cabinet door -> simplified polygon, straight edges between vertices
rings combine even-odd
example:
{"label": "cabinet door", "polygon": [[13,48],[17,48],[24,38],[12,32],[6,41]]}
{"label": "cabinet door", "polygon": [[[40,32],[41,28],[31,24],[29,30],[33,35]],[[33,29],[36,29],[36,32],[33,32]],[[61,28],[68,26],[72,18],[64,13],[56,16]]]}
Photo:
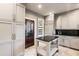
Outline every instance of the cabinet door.
{"label": "cabinet door", "polygon": [[16,24],[15,29],[16,36],[16,40],[21,40],[25,39],[25,27],[24,26],[26,25],[22,24]]}
{"label": "cabinet door", "polygon": [[64,39],[63,38],[59,38],[58,41],[59,46],[60,45],[64,45]]}
{"label": "cabinet door", "polygon": [[25,40],[15,40],[14,43],[14,56],[23,56],[24,55],[25,45]]}
{"label": "cabinet door", "polygon": [[20,5],[21,4],[16,4],[16,18],[15,23],[16,21],[15,29],[15,33],[16,39],[14,41],[14,55],[17,55],[15,56],[20,55],[24,55],[25,45],[25,25],[24,24],[25,20],[24,16],[25,18],[25,10],[24,6]]}
{"label": "cabinet door", "polygon": [[14,55],[24,55],[25,45],[25,30],[24,25],[16,24],[15,28],[15,32],[16,38],[14,41]]}
{"label": "cabinet door", "polygon": [[25,8],[23,6],[17,5],[16,6],[16,21],[19,22],[25,22],[25,17],[24,19],[25,15]]}
{"label": "cabinet door", "polygon": [[70,13],[72,14],[69,14],[69,23],[70,27],[68,28],[73,29],[78,29],[78,26],[77,26],[79,23],[78,19],[79,21],[79,10],[77,10]]}
{"label": "cabinet door", "polygon": [[71,47],[77,49],[79,49],[79,38],[72,38],[70,42],[71,43]]}
{"label": "cabinet door", "polygon": [[45,35],[51,35],[55,34],[54,23],[54,14],[52,14],[48,15],[45,19]]}
{"label": "cabinet door", "polygon": [[14,4],[0,4],[0,20],[11,21],[13,20],[14,6]]}
{"label": "cabinet door", "polygon": [[61,16],[59,16],[56,21],[56,29],[61,29],[62,23],[61,24],[62,21]]}
{"label": "cabinet door", "polygon": [[62,15],[62,29],[69,29],[69,16],[65,14],[66,15]]}
{"label": "cabinet door", "polygon": [[11,39],[12,33],[12,25],[7,23],[0,23],[0,56],[8,56],[12,55],[12,37]]}
{"label": "cabinet door", "polygon": [[71,47],[70,44],[70,37],[64,37],[64,46]]}
{"label": "cabinet door", "polygon": [[54,25],[53,21],[45,21],[45,35],[53,35],[55,33],[54,29]]}

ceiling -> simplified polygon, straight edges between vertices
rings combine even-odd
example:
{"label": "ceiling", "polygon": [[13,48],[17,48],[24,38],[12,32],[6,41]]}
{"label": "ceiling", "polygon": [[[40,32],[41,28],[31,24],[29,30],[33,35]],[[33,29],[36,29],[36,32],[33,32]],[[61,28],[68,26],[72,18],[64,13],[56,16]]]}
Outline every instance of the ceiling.
{"label": "ceiling", "polygon": [[[25,5],[27,10],[28,9],[39,14],[43,16],[45,16],[49,14],[51,12],[56,14],[64,12],[75,9],[79,8],[79,4],[75,3],[26,3]],[[39,9],[38,6],[40,4],[42,5],[42,8]]]}

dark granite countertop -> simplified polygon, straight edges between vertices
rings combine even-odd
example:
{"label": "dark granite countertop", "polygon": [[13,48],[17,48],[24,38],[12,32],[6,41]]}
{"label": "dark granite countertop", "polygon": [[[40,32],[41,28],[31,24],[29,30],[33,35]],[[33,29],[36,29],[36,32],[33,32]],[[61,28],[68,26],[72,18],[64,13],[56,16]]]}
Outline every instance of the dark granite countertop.
{"label": "dark granite countertop", "polygon": [[49,42],[59,37],[57,36],[42,36],[44,37],[40,37],[36,38],[36,39],[44,41]]}

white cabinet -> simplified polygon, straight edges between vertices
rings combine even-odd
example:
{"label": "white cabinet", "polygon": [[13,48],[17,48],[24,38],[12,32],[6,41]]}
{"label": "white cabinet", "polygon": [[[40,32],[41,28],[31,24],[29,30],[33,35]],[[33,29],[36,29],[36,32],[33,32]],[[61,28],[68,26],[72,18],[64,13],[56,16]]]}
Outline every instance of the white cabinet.
{"label": "white cabinet", "polygon": [[78,37],[75,37],[71,38],[71,39],[70,43],[72,48],[79,49],[79,38]]}
{"label": "white cabinet", "polygon": [[45,24],[45,35],[52,35],[53,33],[53,28],[52,24]]}
{"label": "white cabinet", "polygon": [[62,29],[69,29],[69,22],[70,24],[69,20],[68,16],[69,17],[66,13],[64,16],[63,14],[61,18],[62,24],[61,23]]}
{"label": "white cabinet", "polygon": [[56,29],[61,29],[62,27],[62,23],[61,16],[59,16],[56,21]]}
{"label": "white cabinet", "polygon": [[58,16],[58,17],[56,21],[56,29],[68,29],[69,27],[69,16],[66,14],[65,14]]}
{"label": "white cabinet", "polygon": [[54,14],[52,14],[48,15],[45,19],[45,35],[51,35],[55,34],[54,23]]}
{"label": "white cabinet", "polygon": [[25,39],[25,28],[24,24],[16,24],[15,28],[16,40],[21,40]]}
{"label": "white cabinet", "polygon": [[69,12],[58,16],[56,24],[56,26],[57,24],[56,29],[79,29],[79,10],[75,10],[70,12]]}
{"label": "white cabinet", "polygon": [[8,4],[0,4],[0,20],[8,21],[12,21],[13,19],[14,7],[15,4],[10,4],[6,3]]}
{"label": "white cabinet", "polygon": [[12,47],[11,49],[12,45],[12,41],[10,41],[8,42],[0,43],[0,56],[11,56],[12,54]]}
{"label": "white cabinet", "polygon": [[0,56],[7,56],[12,55],[12,37],[11,39],[12,35],[12,24],[4,23],[0,23]]}
{"label": "white cabinet", "polygon": [[58,43],[59,45],[63,45],[64,43],[64,38],[60,37],[58,39]]}
{"label": "white cabinet", "polygon": [[22,40],[15,40],[14,43],[14,56],[23,56],[25,52],[24,53],[25,49],[25,40],[24,39]]}
{"label": "white cabinet", "polygon": [[[66,56],[78,56],[79,55],[79,51],[75,50],[74,49],[79,49],[79,37],[68,36],[64,36],[64,44],[61,44],[67,47],[65,48],[66,47],[59,46],[59,53],[62,57],[63,55]],[[71,48],[75,48],[73,49],[69,49]],[[68,47],[70,47],[70,48],[66,48]]]}
{"label": "white cabinet", "polygon": [[71,47],[70,42],[71,41],[70,37],[64,37],[64,46]]}
{"label": "white cabinet", "polygon": [[25,17],[24,19],[25,15],[25,8],[24,7],[20,5],[16,5],[17,9],[16,7],[17,11],[16,9],[16,14],[15,27],[14,25],[15,29],[14,27],[15,33],[15,35],[16,37],[14,41],[14,48],[13,46],[14,50],[14,55],[24,55],[25,45]]}
{"label": "white cabinet", "polygon": [[24,55],[24,48],[25,44],[24,46],[25,42],[24,44],[25,38],[25,27],[24,29],[25,25],[24,26],[25,22],[24,24],[25,20],[24,21],[25,14],[25,8],[19,5],[15,4],[0,4],[0,56],[5,56],[20,55]]}
{"label": "white cabinet", "polygon": [[21,5],[18,5],[17,3],[16,8],[16,22],[25,22],[25,18],[24,20],[25,14],[25,7]]}
{"label": "white cabinet", "polygon": [[62,45],[70,47],[70,41],[69,37],[64,36],[60,36],[62,37],[59,37],[59,45]]}
{"label": "white cabinet", "polygon": [[6,42],[7,41],[11,41],[13,39],[11,38],[12,32],[12,24],[7,24],[9,23],[5,24],[7,23],[0,23],[0,43]]}
{"label": "white cabinet", "polygon": [[59,43],[58,41],[59,45],[63,45],[69,47],[71,47],[70,43],[72,39],[70,37],[66,36],[63,36],[59,37]]}
{"label": "white cabinet", "polygon": [[15,28],[15,32],[16,38],[14,41],[14,55],[24,55],[25,45],[25,28],[23,24],[16,24]]}
{"label": "white cabinet", "polygon": [[79,37],[66,36],[62,36],[59,40],[59,44],[62,45],[73,48],[78,49],[79,49]]}
{"label": "white cabinet", "polygon": [[79,10],[78,10],[71,12],[69,15],[69,24],[71,29],[79,29]]}

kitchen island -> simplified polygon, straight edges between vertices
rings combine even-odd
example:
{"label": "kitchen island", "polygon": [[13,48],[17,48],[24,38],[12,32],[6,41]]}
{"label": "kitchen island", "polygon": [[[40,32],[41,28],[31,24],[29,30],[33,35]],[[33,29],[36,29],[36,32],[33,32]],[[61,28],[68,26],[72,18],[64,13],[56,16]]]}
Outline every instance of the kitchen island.
{"label": "kitchen island", "polygon": [[[51,56],[55,54],[58,50],[58,36],[42,36],[44,37],[40,37],[36,38],[36,54],[38,55],[47,56]],[[38,43],[40,42],[44,44],[46,45],[44,46],[42,46]]]}

